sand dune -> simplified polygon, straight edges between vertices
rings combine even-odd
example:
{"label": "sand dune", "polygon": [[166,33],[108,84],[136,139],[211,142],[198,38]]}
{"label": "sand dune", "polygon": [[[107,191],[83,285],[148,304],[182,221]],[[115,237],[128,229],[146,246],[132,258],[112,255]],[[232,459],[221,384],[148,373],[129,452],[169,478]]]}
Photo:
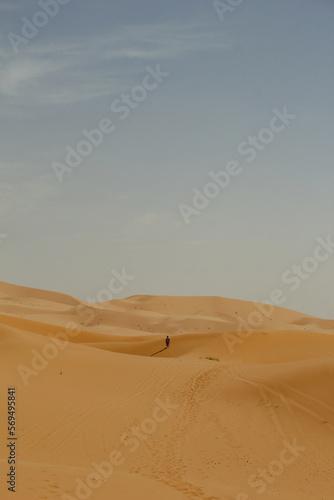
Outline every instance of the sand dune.
{"label": "sand dune", "polygon": [[[334,422],[333,378],[334,374],[334,322],[276,307],[259,317],[260,306],[253,303],[217,297],[167,297],[139,296],[97,304],[88,304],[63,294],[0,283],[1,400],[0,425],[2,440],[0,458],[1,498],[14,498],[5,482],[9,471],[7,439],[7,388],[15,386],[16,396],[15,488],[17,500],[56,499],[91,499],[103,500],[152,499],[255,500],[333,500]],[[167,333],[171,338],[170,349],[165,349],[164,340]]]}

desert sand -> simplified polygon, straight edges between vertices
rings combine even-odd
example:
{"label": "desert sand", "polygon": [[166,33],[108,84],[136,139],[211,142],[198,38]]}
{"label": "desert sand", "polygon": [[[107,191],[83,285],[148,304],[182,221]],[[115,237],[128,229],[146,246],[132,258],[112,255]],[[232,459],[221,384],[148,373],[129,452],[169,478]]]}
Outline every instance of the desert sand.
{"label": "desert sand", "polygon": [[[215,500],[333,500],[334,491],[334,321],[321,319],[278,307],[266,307],[250,302],[214,297],[137,296],[96,304],[88,304],[67,295],[0,283],[1,400],[0,411],[0,498],[22,500],[54,499],[131,500],[187,500],[192,499]],[[7,404],[8,388],[15,388],[15,440],[8,439],[8,419]],[[15,466],[14,493],[8,489],[10,443],[14,443]],[[165,338],[168,333],[171,339],[170,347],[165,350]]]}

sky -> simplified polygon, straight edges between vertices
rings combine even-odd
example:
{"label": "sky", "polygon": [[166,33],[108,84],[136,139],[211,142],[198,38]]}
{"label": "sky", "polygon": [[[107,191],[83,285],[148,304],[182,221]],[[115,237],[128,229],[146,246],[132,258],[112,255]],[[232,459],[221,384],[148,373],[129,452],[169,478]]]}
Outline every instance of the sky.
{"label": "sky", "polygon": [[63,292],[88,301],[118,299],[137,294],[219,296],[254,301],[267,301],[312,315],[334,319],[333,136],[333,90],[334,4],[332,0],[221,0],[129,0],[125,2],[110,0],[2,0],[0,4],[0,280],[15,284]]}

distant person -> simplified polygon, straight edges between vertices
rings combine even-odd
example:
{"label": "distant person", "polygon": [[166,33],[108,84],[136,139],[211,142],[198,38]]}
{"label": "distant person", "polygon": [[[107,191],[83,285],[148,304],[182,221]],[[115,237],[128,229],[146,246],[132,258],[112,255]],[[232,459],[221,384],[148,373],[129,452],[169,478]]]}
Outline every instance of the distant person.
{"label": "distant person", "polygon": [[166,343],[166,347],[168,348],[170,343],[170,339],[168,335],[167,336],[165,342]]}

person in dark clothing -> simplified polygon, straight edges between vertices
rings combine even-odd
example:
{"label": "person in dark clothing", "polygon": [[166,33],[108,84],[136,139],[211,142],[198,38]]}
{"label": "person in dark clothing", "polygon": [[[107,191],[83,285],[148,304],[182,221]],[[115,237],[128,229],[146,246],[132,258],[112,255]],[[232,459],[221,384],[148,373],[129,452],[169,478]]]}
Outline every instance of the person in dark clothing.
{"label": "person in dark clothing", "polygon": [[166,343],[166,347],[168,348],[170,343],[170,339],[168,335],[167,336],[165,342]]}

